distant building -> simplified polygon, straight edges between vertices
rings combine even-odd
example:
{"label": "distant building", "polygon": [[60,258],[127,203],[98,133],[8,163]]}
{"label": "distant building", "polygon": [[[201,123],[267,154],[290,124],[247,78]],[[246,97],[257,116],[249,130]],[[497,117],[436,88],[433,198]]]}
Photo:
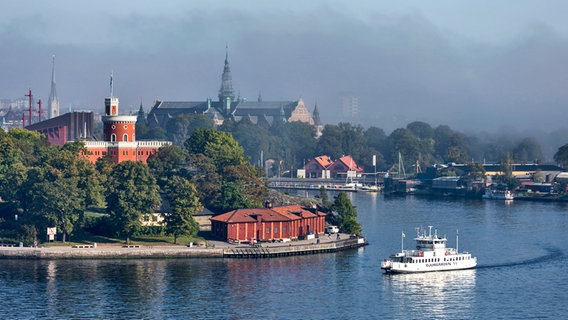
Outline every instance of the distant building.
{"label": "distant building", "polygon": [[301,238],[310,235],[320,234],[324,232],[326,214],[315,209],[304,208],[298,205],[291,205],[291,206],[245,209],[239,209],[218,215],[211,218],[211,230],[213,234],[229,242],[246,241],[253,239],[260,241],[269,241]]}
{"label": "distant building", "polygon": [[346,177],[351,178],[360,176],[364,171],[364,169],[358,165],[352,157],[348,155],[349,156],[344,156],[334,162],[328,169],[333,177],[337,178]]}
{"label": "distant building", "polygon": [[341,103],[342,113],[344,117],[351,118],[356,118],[358,114],[359,105],[358,102],[358,98],[354,96],[348,95],[346,95],[341,97]]}
{"label": "distant building", "polygon": [[171,144],[169,141],[136,141],[136,126],[137,116],[119,115],[119,110],[118,106],[119,102],[118,98],[112,96],[112,77],[111,80],[111,96],[105,99],[105,114],[102,118],[104,129],[104,133],[105,141],[84,141],[87,152],[84,156],[94,163],[99,159],[105,156],[109,156],[115,164],[124,161],[136,161],[146,163],[150,155],[157,153],[160,147]]}
{"label": "distant building", "polygon": [[328,169],[333,163],[329,156],[323,155],[324,156],[319,156],[312,159],[307,162],[304,167],[305,173],[305,178],[330,178],[329,174],[325,173],[330,171]]}
{"label": "distant building", "polygon": [[256,101],[249,101],[236,96],[232,83],[232,77],[227,52],[222,76],[222,80],[218,95],[218,101],[214,101],[210,98],[205,101],[156,101],[148,114],[147,121],[149,125],[165,128],[169,120],[181,114],[202,114],[210,117],[216,125],[222,125],[225,120],[232,120],[237,122],[245,118],[249,119],[253,123],[265,126],[272,126],[275,121],[288,122],[292,122],[297,121],[307,123],[311,125],[321,125],[321,120],[319,120],[319,112],[314,111],[314,117],[317,116],[318,123],[315,122],[313,118],[302,99],[290,101],[264,101],[260,93]]}
{"label": "distant building", "polygon": [[48,141],[52,144],[62,146],[69,141],[88,139],[93,136],[94,124],[94,116],[93,112],[75,111],[43,121],[35,123],[26,127],[25,129],[37,131],[45,135]]}

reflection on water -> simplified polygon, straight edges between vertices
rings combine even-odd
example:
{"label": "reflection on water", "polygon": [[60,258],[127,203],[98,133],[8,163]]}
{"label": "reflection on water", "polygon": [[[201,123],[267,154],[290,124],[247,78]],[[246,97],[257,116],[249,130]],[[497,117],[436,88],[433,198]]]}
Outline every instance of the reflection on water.
{"label": "reflection on water", "polygon": [[385,274],[383,285],[384,290],[392,294],[392,298],[393,310],[397,316],[395,318],[403,317],[410,318],[420,315],[427,318],[467,318],[474,314],[473,308],[475,287],[476,283],[476,269],[458,271],[405,274]]}

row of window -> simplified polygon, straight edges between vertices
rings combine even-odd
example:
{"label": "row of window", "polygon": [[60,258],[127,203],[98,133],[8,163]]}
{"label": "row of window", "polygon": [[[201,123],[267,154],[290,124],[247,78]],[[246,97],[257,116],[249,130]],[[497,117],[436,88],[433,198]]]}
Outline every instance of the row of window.
{"label": "row of window", "polygon": [[456,261],[469,260],[472,258],[469,256],[465,257],[461,256],[459,257],[448,257],[450,258],[444,257],[442,261],[441,258],[431,258],[409,259],[409,261],[407,262],[414,263],[426,263],[439,262]]}
{"label": "row of window", "polygon": [[[112,133],[114,134],[111,134],[110,141],[112,142],[116,142],[116,134]],[[128,142],[128,134],[124,134],[123,137],[123,141]],[[134,135],[133,136],[134,138]]]}
{"label": "row of window", "polygon": [[[141,156],[145,155],[149,156],[151,154],[155,153],[155,150],[153,150],[139,151],[141,150],[137,151],[137,155]],[[103,156],[107,154],[107,152],[105,151],[95,151],[91,154],[98,156],[102,155]],[[127,150],[123,150],[122,155],[129,155],[128,151]],[[115,151],[111,150],[109,154],[114,155],[115,155],[118,153],[114,150]]]}

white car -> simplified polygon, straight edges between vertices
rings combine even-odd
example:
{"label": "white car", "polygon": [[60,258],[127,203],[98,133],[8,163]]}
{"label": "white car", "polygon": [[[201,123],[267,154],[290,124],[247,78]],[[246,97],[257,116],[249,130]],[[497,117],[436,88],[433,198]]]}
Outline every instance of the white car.
{"label": "white car", "polygon": [[328,226],[325,228],[325,232],[329,234],[334,234],[339,232],[339,228],[336,226]]}

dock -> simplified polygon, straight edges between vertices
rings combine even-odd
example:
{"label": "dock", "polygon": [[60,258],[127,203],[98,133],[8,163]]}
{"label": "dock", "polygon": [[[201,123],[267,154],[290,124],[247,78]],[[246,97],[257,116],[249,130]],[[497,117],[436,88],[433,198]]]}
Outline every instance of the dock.
{"label": "dock", "polygon": [[362,247],[368,244],[364,237],[355,237],[337,240],[324,237],[316,239],[297,241],[293,243],[263,243],[254,246],[238,244],[233,244],[217,241],[206,246],[184,246],[180,245],[156,246],[130,245],[126,246],[118,245],[85,245],[38,247],[0,247],[0,259],[151,259],[180,258],[225,258],[236,259],[269,258],[304,255],[331,253]]}

